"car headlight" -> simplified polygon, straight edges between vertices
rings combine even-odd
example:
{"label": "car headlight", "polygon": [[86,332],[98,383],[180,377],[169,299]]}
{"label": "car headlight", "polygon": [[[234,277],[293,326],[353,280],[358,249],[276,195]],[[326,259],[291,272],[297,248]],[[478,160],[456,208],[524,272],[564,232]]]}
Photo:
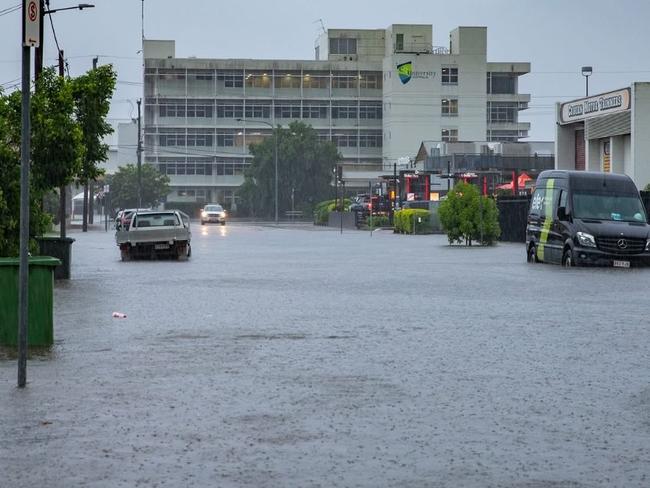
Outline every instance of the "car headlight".
{"label": "car headlight", "polygon": [[650,237],[648,240],[647,238],[645,249],[646,251],[650,251]]}
{"label": "car headlight", "polygon": [[581,246],[588,247],[597,247],[596,244],[594,236],[590,234],[582,232],[577,232],[576,235],[578,242]]}
{"label": "car headlight", "polygon": [[207,212],[203,211],[201,214],[202,217],[204,218],[208,216]]}

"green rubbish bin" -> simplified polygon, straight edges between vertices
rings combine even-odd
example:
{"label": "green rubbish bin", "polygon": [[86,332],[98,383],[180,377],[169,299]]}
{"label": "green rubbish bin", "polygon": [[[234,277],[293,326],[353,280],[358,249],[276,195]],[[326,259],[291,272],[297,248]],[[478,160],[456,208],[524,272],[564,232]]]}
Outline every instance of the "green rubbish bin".
{"label": "green rubbish bin", "polygon": [[[48,346],[53,344],[53,276],[55,268],[62,263],[57,258],[40,256],[41,257],[29,257],[29,264],[28,346]],[[18,316],[19,258],[0,258],[0,345],[11,346],[18,346]]]}

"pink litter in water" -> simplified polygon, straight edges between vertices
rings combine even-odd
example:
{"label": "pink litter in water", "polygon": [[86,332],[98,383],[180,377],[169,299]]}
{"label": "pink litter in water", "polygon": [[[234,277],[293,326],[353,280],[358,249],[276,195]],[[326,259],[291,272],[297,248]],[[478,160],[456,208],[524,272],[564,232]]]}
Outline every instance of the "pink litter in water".
{"label": "pink litter in water", "polygon": [[124,313],[120,312],[113,312],[112,315],[113,318],[118,318],[122,319],[127,317],[128,316]]}

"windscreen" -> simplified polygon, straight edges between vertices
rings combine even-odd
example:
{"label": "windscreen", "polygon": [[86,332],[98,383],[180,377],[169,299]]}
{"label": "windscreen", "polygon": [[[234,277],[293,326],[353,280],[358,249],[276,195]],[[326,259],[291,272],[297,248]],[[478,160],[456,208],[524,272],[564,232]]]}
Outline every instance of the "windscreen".
{"label": "windscreen", "polygon": [[638,222],[646,222],[646,216],[645,209],[638,195],[634,194],[616,194],[602,191],[600,192],[593,192],[577,191],[573,193],[573,212],[575,217],[581,219],[589,219],[615,221]]}
{"label": "windscreen", "polygon": [[223,210],[223,208],[219,205],[209,205],[205,207],[205,211],[212,212],[222,212]]}
{"label": "windscreen", "polygon": [[172,226],[176,226],[180,225],[177,215],[173,213],[158,213],[156,214],[152,214],[136,215],[135,220],[135,227],[138,228]]}

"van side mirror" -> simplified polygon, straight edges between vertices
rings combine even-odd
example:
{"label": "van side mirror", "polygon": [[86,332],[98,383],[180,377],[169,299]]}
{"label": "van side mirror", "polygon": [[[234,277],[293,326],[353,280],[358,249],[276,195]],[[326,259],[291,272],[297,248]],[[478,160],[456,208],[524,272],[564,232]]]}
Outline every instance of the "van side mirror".
{"label": "van side mirror", "polygon": [[562,221],[566,221],[570,220],[570,215],[567,210],[566,207],[559,207],[557,212],[558,216],[558,219]]}

